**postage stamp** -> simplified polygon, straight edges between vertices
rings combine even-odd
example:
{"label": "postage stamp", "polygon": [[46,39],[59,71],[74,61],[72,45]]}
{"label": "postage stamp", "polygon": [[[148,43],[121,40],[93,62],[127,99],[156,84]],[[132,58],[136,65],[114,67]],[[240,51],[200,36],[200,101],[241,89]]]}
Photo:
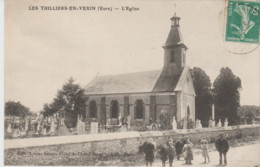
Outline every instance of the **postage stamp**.
{"label": "postage stamp", "polygon": [[260,17],[259,12],[260,6],[260,2],[252,1],[235,1],[232,0],[228,1],[227,12],[226,32],[225,39],[227,41],[241,42],[250,43],[259,43],[259,30]]}

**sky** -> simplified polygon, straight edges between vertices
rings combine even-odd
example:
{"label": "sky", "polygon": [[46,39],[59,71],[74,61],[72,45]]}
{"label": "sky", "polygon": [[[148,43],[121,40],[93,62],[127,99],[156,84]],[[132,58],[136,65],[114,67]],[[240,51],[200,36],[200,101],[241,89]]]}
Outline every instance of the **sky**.
{"label": "sky", "polygon": [[[169,33],[171,24],[170,19],[175,13],[181,18],[180,27],[183,39],[188,49],[186,54],[187,63],[191,68],[200,66],[210,77],[212,83],[217,77],[222,67],[228,67],[242,80],[241,98],[240,105],[260,105],[260,47],[256,44],[227,42],[224,40],[226,19],[225,10],[225,0],[213,1],[200,0],[194,1],[150,1],[146,0],[136,1],[131,0],[117,1],[65,0],[7,0],[5,4],[5,53],[4,82],[5,90],[4,101],[19,101],[33,111],[37,112],[43,109],[43,103],[50,103],[64,83],[71,77],[83,87],[97,75],[107,75],[161,69],[163,65],[163,45]],[[42,6],[61,7],[78,6],[112,7],[113,11],[49,10],[40,10]],[[122,7],[132,7],[140,9],[132,12],[122,9]],[[38,10],[28,10],[37,5]]]}

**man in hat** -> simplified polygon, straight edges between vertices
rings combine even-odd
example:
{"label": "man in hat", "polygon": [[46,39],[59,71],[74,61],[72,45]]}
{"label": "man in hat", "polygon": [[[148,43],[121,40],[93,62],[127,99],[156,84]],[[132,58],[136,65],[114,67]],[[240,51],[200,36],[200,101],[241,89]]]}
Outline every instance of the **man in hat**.
{"label": "man in hat", "polygon": [[215,145],[219,153],[219,155],[220,159],[219,164],[222,165],[222,154],[224,157],[224,162],[225,166],[227,164],[227,160],[226,155],[229,149],[229,145],[226,138],[225,138],[224,134],[220,134],[220,138],[216,141]]}
{"label": "man in hat", "polygon": [[152,138],[149,138],[148,140],[144,142],[142,140],[142,144],[143,145],[139,146],[139,152],[144,152],[145,154],[146,167],[150,166],[151,167],[152,167],[152,164],[154,160],[154,154],[156,147],[156,145]]}

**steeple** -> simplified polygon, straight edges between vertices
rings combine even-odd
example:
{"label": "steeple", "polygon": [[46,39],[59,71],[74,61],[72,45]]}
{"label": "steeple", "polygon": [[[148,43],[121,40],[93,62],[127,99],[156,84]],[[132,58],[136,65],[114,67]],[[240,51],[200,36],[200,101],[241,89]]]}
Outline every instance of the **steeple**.
{"label": "steeple", "polygon": [[177,16],[176,17],[176,12],[172,18],[171,16],[171,28],[167,39],[164,46],[163,47],[163,48],[168,47],[175,45],[181,45],[186,49],[187,49],[186,45],[185,45],[183,40],[182,37],[180,30],[180,26],[179,23],[181,18]]}
{"label": "steeple", "polygon": [[187,48],[185,44],[184,43],[180,30],[180,17],[176,16],[176,12],[172,18],[171,16],[171,28],[166,41],[163,47],[164,49],[164,65],[163,69],[165,74],[170,75],[180,75],[184,66],[186,66],[186,52]]}
{"label": "steeple", "polygon": [[172,22],[172,26],[177,25],[175,26],[179,26],[179,23],[180,17],[177,17],[176,14],[176,12],[172,18],[171,17]]}

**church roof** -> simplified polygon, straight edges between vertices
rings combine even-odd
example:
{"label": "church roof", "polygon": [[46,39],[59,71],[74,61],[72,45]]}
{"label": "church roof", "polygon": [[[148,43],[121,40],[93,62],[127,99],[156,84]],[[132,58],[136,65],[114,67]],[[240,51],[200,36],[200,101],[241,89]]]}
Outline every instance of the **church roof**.
{"label": "church roof", "polygon": [[167,39],[163,47],[175,46],[176,45],[181,45],[187,49],[186,44],[185,46],[180,30],[179,22],[180,18],[181,17],[177,17],[176,14],[171,18],[172,22],[171,28]]}
{"label": "church roof", "polygon": [[167,76],[161,75],[162,70],[155,70],[153,71],[146,71],[142,72],[130,73],[115,75],[99,76],[93,79],[90,83],[86,85],[84,89],[85,89],[87,95],[103,94],[107,94],[130,93],[134,93],[157,92],[173,92],[179,80],[179,76]]}
{"label": "church roof", "polygon": [[[185,83],[187,80],[187,78],[190,78],[192,80],[190,68],[188,66],[184,67],[184,68],[178,81],[178,83],[175,88],[174,91],[183,91],[185,84]],[[193,83],[194,82],[191,82],[192,88],[191,90],[193,91],[189,92],[195,95],[196,93],[195,94],[195,89]]]}
{"label": "church roof", "polygon": [[145,92],[150,92],[152,91],[155,84],[160,75],[161,71],[162,70],[156,70],[152,71],[148,71],[132,73],[121,74],[117,75],[99,76],[93,79],[85,88],[86,94],[90,95],[91,94],[107,94],[124,93]]}
{"label": "church roof", "polygon": [[182,45],[186,48],[187,48],[184,43],[180,30],[180,27],[178,26],[171,26],[171,30],[170,31],[167,39],[164,46],[165,47],[177,45]]}

